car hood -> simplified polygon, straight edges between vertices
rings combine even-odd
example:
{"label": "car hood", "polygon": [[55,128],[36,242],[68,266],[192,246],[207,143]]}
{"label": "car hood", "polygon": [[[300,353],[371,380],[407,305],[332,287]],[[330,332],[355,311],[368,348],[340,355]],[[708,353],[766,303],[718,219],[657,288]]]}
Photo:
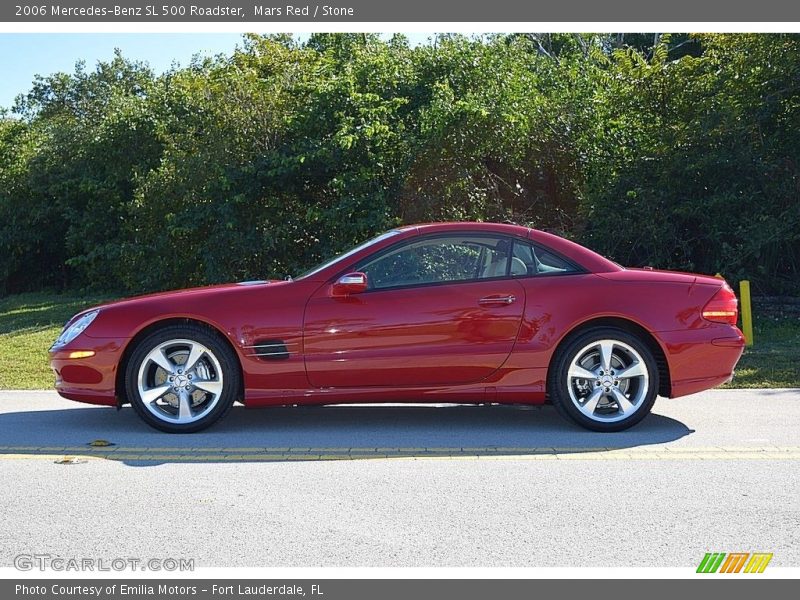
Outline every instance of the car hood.
{"label": "car hood", "polygon": [[131,307],[149,303],[173,300],[183,301],[182,300],[211,298],[220,295],[224,295],[251,288],[269,286],[279,287],[290,282],[281,280],[256,280],[233,283],[220,284],[198,287],[152,293],[129,297],[101,304],[85,310],[78,314],[81,314],[94,310],[102,309]]}

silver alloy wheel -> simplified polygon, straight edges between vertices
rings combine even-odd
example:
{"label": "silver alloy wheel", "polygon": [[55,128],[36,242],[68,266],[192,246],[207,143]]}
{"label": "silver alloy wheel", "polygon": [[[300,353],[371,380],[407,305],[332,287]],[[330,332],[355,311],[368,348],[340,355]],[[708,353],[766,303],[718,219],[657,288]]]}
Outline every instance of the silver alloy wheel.
{"label": "silver alloy wheel", "polygon": [[647,365],[641,355],[631,346],[618,340],[604,339],[590,343],[575,354],[568,370],[568,387],[570,398],[577,409],[587,417],[595,421],[606,422],[616,422],[630,417],[641,407],[648,393],[650,381]]}
{"label": "silver alloy wheel", "polygon": [[220,400],[224,385],[222,368],[218,359],[210,349],[194,340],[184,339],[173,339],[160,344],[148,353],[139,367],[137,382],[138,390],[143,405],[157,418],[170,423],[185,424],[198,421],[211,412]]}

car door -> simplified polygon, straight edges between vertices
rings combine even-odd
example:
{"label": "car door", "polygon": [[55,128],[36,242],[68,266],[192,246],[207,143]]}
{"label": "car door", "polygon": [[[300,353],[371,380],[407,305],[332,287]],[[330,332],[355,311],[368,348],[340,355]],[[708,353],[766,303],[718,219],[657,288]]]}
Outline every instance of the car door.
{"label": "car door", "polygon": [[365,292],[338,297],[332,293],[333,281],[321,287],[308,301],[304,321],[304,353],[309,381],[314,387],[425,386],[444,386],[479,382],[497,370],[511,353],[519,330],[525,303],[524,287],[509,276],[511,242],[501,236],[449,233],[402,242],[364,260],[349,270],[367,274],[368,288]]}

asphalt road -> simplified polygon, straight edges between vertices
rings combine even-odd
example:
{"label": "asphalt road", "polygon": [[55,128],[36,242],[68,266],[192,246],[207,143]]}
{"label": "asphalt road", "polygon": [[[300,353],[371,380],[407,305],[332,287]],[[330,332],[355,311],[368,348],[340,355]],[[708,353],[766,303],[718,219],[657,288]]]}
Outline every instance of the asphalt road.
{"label": "asphalt road", "polygon": [[[773,566],[800,566],[800,390],[712,391],[682,399],[657,401],[654,414],[629,432],[597,435],[563,422],[552,409],[485,406],[354,406],[249,410],[237,406],[223,423],[204,433],[178,436],[159,433],[144,426],[130,410],[90,407],[60,399],[52,392],[0,392],[0,567],[11,566],[15,555],[47,553],[64,557],[194,558],[198,566],[696,566],[705,552],[774,552]],[[115,445],[97,448],[86,445],[101,438]],[[65,456],[76,462],[60,465]]]}

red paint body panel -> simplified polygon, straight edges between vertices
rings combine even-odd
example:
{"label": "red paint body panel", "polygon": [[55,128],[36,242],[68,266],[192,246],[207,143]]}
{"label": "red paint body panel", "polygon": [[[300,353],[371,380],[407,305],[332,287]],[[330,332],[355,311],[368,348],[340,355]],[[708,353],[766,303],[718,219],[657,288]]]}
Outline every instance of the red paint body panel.
{"label": "red paint body panel", "polygon": [[[309,383],[314,387],[352,387],[355,373],[360,387],[391,387],[461,385],[479,383],[500,368],[512,351],[521,323],[525,301],[524,288],[516,280],[490,280],[392,290],[379,290],[343,298],[332,297],[328,286],[324,286],[311,298],[306,307],[304,330],[304,352]],[[480,306],[479,299],[494,296],[516,296],[516,302],[500,306]]]}
{"label": "red paint body panel", "polygon": [[[236,351],[242,368],[246,406],[304,403],[378,402],[382,401],[540,403],[546,400],[547,371],[558,345],[574,330],[595,319],[623,319],[646,331],[664,355],[671,384],[670,396],[690,394],[728,381],[745,345],[741,332],[734,326],[706,321],[701,314],[704,306],[725,282],[703,275],[623,268],[585,248],[551,234],[512,225],[463,223],[414,225],[299,280],[215,286],[143,296],[103,305],[95,321],[73,341],[51,352],[51,364],[57,375],[56,388],[63,397],[85,402],[114,405],[123,400],[117,376],[125,353],[138,336],[170,318],[200,321],[219,331]],[[456,232],[485,233],[534,242],[580,266],[582,273],[505,277],[367,292],[346,297],[333,297],[331,291],[335,280],[374,253],[417,236]],[[286,345],[289,358],[268,361],[256,354],[255,345],[277,340]],[[496,296],[514,298],[506,305],[483,305],[478,300]],[[92,358],[68,359],[70,350],[95,350]]]}
{"label": "red paint body panel", "polygon": [[[108,405],[116,405],[115,379],[121,351],[121,340],[117,338],[91,338],[82,335],[62,349],[50,352],[50,364],[56,376],[56,388],[60,395],[69,399],[93,404]],[[90,382],[81,377],[71,378],[68,367],[93,370],[100,377]],[[84,359],[68,359],[69,352],[75,350],[93,350],[97,353],[93,357]]]}

